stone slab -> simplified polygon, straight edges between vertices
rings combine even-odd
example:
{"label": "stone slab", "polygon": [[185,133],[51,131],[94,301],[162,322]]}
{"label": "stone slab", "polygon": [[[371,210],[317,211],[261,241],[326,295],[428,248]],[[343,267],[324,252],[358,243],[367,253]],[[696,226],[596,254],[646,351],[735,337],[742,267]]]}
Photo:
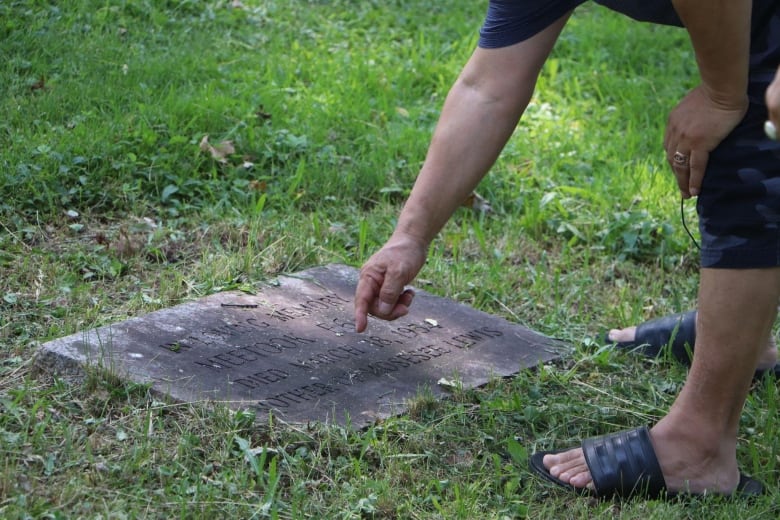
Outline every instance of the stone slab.
{"label": "stone slab", "polygon": [[42,344],[36,360],[38,366],[62,375],[82,374],[86,366],[107,370],[128,381],[150,385],[154,391],[181,402],[217,401],[235,409],[254,409],[261,420],[270,412],[284,421],[295,423],[316,421],[359,426],[406,411],[406,402],[425,388],[438,397],[448,391],[439,382],[443,378],[471,388],[560,357],[568,351],[561,343],[508,321],[417,289],[410,315],[390,323],[370,317],[368,333],[356,334],[353,322],[353,298],[358,270],[342,265],[328,265],[285,276],[260,287],[256,294],[225,292]]}

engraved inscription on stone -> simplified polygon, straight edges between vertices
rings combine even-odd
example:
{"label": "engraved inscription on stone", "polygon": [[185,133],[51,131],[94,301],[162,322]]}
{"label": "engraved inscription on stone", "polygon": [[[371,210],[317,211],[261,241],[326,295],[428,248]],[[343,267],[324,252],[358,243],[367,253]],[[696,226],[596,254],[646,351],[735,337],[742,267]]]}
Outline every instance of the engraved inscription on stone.
{"label": "engraved inscription on stone", "polygon": [[278,278],[275,283],[262,286],[255,295],[229,291],[108,326],[65,337],[43,345],[37,360],[39,365],[56,372],[79,371],[84,364],[105,368],[128,380],[152,385],[154,390],[181,401],[216,400],[235,409],[254,409],[260,419],[270,413],[288,422],[324,421],[359,426],[405,411],[405,402],[426,388],[438,396],[444,392],[437,383],[442,378],[459,381],[465,388],[483,385],[492,378],[512,375],[522,369],[560,357],[566,348],[551,339],[500,318],[418,290],[410,315],[389,323],[371,317],[367,333],[354,333],[352,300],[357,277],[356,269],[340,265],[329,265]]}

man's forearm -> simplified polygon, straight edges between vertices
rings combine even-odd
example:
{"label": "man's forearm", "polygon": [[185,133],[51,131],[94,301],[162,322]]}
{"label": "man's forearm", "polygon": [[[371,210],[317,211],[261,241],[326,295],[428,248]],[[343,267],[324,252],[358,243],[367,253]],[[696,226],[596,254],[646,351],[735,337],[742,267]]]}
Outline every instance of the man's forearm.
{"label": "man's forearm", "polygon": [[478,88],[460,79],[450,92],[432,140],[426,159],[410,196],[400,216],[396,232],[413,236],[427,245],[435,236],[489,170],[513,131],[532,93],[532,84],[522,99],[491,99]]}
{"label": "man's forearm", "polygon": [[570,13],[568,13],[531,38],[515,45],[498,49],[477,49],[462,72],[448,95],[425,161],[411,194],[400,215],[394,236],[414,239],[426,248],[457,208],[475,188],[491,167],[514,130],[533,93],[538,75]]}
{"label": "man's forearm", "polygon": [[672,0],[676,10],[688,31],[693,45],[703,84],[714,101],[726,105],[744,101],[746,95],[749,60],[750,30],[752,0]]}

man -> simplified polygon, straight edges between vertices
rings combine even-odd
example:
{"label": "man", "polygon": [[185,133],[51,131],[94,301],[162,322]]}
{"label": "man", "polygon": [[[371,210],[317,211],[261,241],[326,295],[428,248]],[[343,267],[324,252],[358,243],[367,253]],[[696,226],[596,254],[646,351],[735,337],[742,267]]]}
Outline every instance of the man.
{"label": "man", "polygon": [[[599,0],[602,4],[641,20],[684,26],[692,41],[702,83],[687,94],[671,112],[663,145],[683,197],[697,196],[703,247],[695,351],[688,380],[666,416],[654,426],[583,441],[583,446],[557,452],[532,455],[531,467],[548,479],[570,488],[605,495],[641,492],[654,496],[664,493],[761,493],[761,484],[740,474],[737,466],[736,446],[739,418],[759,357],[767,344],[780,292],[780,147],[764,135],[763,125],[768,113],[763,97],[780,57],[778,0]],[[530,100],[540,70],[574,9],[586,0],[491,0],[480,42],[447,97],[425,161],[391,238],[362,268],[355,298],[356,330],[366,329],[368,313],[385,320],[406,315],[414,294],[406,288],[423,266],[430,242],[495,161]]]}

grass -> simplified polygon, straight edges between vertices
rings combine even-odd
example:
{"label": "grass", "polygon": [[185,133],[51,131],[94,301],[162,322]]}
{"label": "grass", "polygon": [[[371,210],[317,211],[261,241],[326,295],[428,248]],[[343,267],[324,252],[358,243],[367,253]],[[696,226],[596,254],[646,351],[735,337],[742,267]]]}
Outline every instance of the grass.
{"label": "grass", "polygon": [[[769,486],[770,495],[750,503],[722,500],[594,502],[550,488],[531,476],[524,459],[535,449],[573,444],[581,438],[658,420],[685,378],[682,369],[666,362],[649,363],[600,348],[603,330],[694,305],[697,256],[679,222],[679,200],[660,147],[666,112],[696,79],[691,50],[680,31],[631,23],[595,5],[579,9],[540,78],[537,94],[504,154],[478,190],[494,208],[488,215],[461,209],[434,244],[417,285],[570,342],[576,351],[567,361],[437,402],[422,394],[407,414],[358,431],[320,425],[294,427],[271,421],[253,426],[253,418],[203,403],[170,404],[106,375],[92,374],[79,386],[33,371],[31,360],[39,343],[226,289],[256,284],[277,274],[335,261],[358,266],[383,242],[420,165],[446,91],[475,44],[485,2],[431,1],[244,1],[238,8],[225,1],[50,2],[31,0],[0,4],[0,379],[0,518],[768,518],[777,516],[778,442],[776,436],[777,386],[764,383],[753,390],[743,415],[739,463]],[[235,151],[214,156],[199,147],[205,135],[212,146],[230,140]],[[689,227],[696,215],[686,207]]]}

